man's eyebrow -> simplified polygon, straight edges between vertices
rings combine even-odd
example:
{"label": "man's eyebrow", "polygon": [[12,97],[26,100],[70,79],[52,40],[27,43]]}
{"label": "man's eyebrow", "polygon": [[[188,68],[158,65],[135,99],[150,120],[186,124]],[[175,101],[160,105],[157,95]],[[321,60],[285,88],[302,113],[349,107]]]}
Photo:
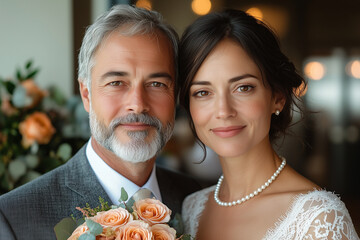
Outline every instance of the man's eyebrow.
{"label": "man's eyebrow", "polygon": [[148,78],[150,79],[155,78],[166,78],[171,81],[173,81],[173,77],[168,73],[164,72],[157,72],[159,73],[154,73],[150,74]]}
{"label": "man's eyebrow", "polygon": [[[107,72],[101,76],[101,79],[105,79],[109,77],[122,77],[131,75],[127,72],[123,71],[110,71],[108,72]],[[149,79],[156,78],[166,78],[171,81],[173,81],[173,77],[168,73],[164,72],[160,72],[158,73],[154,73],[149,75],[148,77]]]}
{"label": "man's eyebrow", "polygon": [[122,71],[110,71],[108,72],[107,72],[101,76],[101,79],[105,79],[109,77],[119,77],[126,76],[130,75],[126,72]]}

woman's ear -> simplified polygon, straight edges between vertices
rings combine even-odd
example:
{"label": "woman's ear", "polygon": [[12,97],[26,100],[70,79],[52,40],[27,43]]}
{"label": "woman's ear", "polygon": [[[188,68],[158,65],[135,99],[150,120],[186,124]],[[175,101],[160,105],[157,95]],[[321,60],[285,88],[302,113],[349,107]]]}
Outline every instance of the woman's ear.
{"label": "woman's ear", "polygon": [[80,91],[80,93],[85,110],[88,112],[90,111],[90,97],[89,90],[86,84],[85,84],[81,81],[79,81]]}
{"label": "woman's ear", "polygon": [[277,110],[281,112],[283,109],[286,102],[286,98],[285,98],[284,94],[280,93],[281,92],[276,92],[274,95],[273,101],[274,99],[273,111],[271,112],[275,113]]}

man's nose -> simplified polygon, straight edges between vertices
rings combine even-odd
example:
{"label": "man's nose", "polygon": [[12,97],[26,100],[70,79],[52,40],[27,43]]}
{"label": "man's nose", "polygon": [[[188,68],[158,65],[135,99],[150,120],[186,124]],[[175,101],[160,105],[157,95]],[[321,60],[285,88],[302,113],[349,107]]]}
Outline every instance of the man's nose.
{"label": "man's nose", "polygon": [[149,107],[146,91],[143,86],[134,86],[129,92],[128,96],[127,97],[127,111],[129,112],[136,113],[136,114],[148,112],[150,108]]}

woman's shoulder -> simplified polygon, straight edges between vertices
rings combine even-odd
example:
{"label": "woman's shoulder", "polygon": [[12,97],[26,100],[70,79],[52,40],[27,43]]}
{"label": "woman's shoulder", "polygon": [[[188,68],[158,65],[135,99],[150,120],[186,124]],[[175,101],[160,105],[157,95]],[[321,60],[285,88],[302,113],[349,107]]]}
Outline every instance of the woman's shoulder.
{"label": "woman's shoulder", "polygon": [[[316,189],[308,192],[299,194],[294,197],[293,203],[287,214],[277,223],[275,228],[269,231],[266,239],[273,239],[275,237],[296,235],[295,239],[312,239],[317,236],[323,235],[324,239],[329,236],[334,236],[334,239],[358,239],[355,229],[348,211],[344,203],[337,194],[329,191]],[[297,228],[296,232],[292,231]]]}
{"label": "woman's shoulder", "polygon": [[345,205],[340,198],[340,196],[332,192],[324,190],[314,190],[306,193],[297,195],[295,198],[294,205],[296,205],[299,207],[310,210],[310,209],[325,210],[325,209],[332,210],[347,211]]}

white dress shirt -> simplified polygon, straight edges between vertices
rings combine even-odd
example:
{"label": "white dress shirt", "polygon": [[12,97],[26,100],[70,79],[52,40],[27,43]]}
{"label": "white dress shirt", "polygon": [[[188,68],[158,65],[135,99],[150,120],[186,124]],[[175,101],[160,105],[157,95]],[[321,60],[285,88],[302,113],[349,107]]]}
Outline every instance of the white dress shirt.
{"label": "white dress shirt", "polygon": [[147,182],[143,186],[139,186],[129,180],[117,172],[104,162],[94,150],[91,144],[92,137],[89,139],[86,150],[86,155],[91,166],[100,183],[111,200],[113,204],[118,205],[120,204],[119,200],[121,193],[121,188],[124,188],[128,194],[129,198],[141,188],[146,188],[150,190],[158,200],[162,201],[158,182],[156,176],[156,169],[155,164]]}

